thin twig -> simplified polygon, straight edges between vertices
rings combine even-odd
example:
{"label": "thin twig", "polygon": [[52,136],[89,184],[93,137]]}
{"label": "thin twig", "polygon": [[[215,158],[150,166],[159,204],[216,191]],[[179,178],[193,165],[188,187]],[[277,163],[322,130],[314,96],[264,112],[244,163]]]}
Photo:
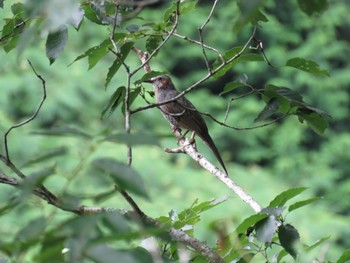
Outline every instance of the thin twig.
{"label": "thin twig", "polygon": [[198,28],[199,33],[199,37],[202,49],[202,53],[203,53],[207,69],[209,73],[211,73],[211,69],[209,63],[205,48],[204,49],[204,44],[203,31],[206,26],[209,22],[213,14],[218,1],[219,0],[215,0],[213,4],[210,12],[207,18],[200,28]]}
{"label": "thin twig", "polygon": [[[180,0],[177,0],[176,2],[175,19],[174,24],[168,35],[165,38],[158,46],[158,47],[154,49],[152,53],[146,58],[144,62],[133,71],[130,74],[131,77],[137,73],[140,69],[144,67],[144,65],[148,63],[154,56],[165,44],[170,38],[175,31],[178,25],[179,19],[179,8]],[[131,112],[132,114],[132,111]]]}
{"label": "thin twig", "polygon": [[35,75],[41,80],[42,84],[43,94],[40,102],[37,108],[31,117],[30,117],[24,121],[15,125],[11,126],[5,134],[4,137],[5,156],[8,161],[10,162],[10,159],[8,147],[8,136],[12,130],[22,126],[30,122],[35,119],[41,109],[42,106],[46,98],[46,86],[45,81],[42,77],[42,76],[37,73],[30,60],[28,60],[28,62]]}
{"label": "thin twig", "polygon": [[[242,54],[247,48],[249,44],[255,35],[256,31],[256,27],[254,27],[252,34],[246,43],[239,52],[229,59],[229,60],[225,61],[219,66],[215,69],[210,72],[204,77],[196,82],[173,98],[162,102],[156,103],[154,103],[131,110],[131,114],[132,114],[148,109],[161,106],[177,100],[181,97],[190,92],[196,88],[201,84],[210,78],[225,66],[233,61],[242,55]],[[148,62],[149,60],[145,61]]]}

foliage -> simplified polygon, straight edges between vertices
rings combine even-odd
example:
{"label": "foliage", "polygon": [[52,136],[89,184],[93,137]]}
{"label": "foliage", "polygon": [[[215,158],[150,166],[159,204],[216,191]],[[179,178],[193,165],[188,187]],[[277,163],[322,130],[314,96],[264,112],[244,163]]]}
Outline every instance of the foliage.
{"label": "foliage", "polygon": [[[117,5],[115,1],[72,1],[64,0],[13,2],[0,1],[3,20],[0,43],[5,53],[1,54],[1,64],[3,95],[0,99],[0,130],[3,137],[10,127],[28,118],[35,110],[41,95],[40,83],[22,57],[28,56],[39,74],[44,77],[47,87],[47,99],[35,120],[8,135],[9,157],[3,146],[0,174],[15,177],[20,173],[5,161],[8,156],[27,178],[1,186],[0,218],[1,222],[0,260],[35,262],[115,262],[116,257],[122,262],[175,262],[179,261],[208,262],[208,257],[188,244],[171,236],[172,228],[204,242],[227,262],[310,262],[314,260],[329,262],[346,262],[349,258],[348,203],[344,197],[349,195],[348,167],[350,138],[348,131],[349,74],[346,70],[349,41],[346,1],[320,1],[219,1],[208,18],[214,2],[192,0],[165,2],[156,1],[154,5]],[[151,109],[132,114],[131,133],[124,132],[124,124],[129,113],[153,100],[153,94],[142,81],[167,72],[171,73],[177,86],[184,89],[209,74],[203,81],[208,89],[196,86],[197,91],[187,94],[194,103],[217,119],[224,119],[227,103],[231,105],[226,124],[241,132],[210,123],[209,127],[226,159],[234,162],[235,178],[262,203],[269,204],[256,215],[246,211],[242,201],[229,198],[223,187],[180,157],[164,155],[159,148],[174,142],[158,112]],[[156,217],[156,225],[152,219],[141,221],[133,211],[124,210],[126,197],[119,194],[127,190],[145,214]],[[43,185],[53,191],[60,201],[51,206],[32,196]],[[133,47],[149,52],[153,71],[145,74]],[[79,208],[92,205],[104,209],[81,216]],[[133,147],[132,168],[125,161],[129,147]],[[320,252],[329,246],[329,254],[322,260]],[[307,188],[310,196],[299,199]],[[250,130],[253,125],[269,127]],[[198,28],[204,25],[198,42]],[[89,72],[80,68],[87,63]],[[199,148],[206,155],[206,150],[200,143]],[[302,213],[298,211],[305,206],[310,207]],[[281,188],[289,188],[277,195]],[[148,239],[155,236],[155,243]]]}

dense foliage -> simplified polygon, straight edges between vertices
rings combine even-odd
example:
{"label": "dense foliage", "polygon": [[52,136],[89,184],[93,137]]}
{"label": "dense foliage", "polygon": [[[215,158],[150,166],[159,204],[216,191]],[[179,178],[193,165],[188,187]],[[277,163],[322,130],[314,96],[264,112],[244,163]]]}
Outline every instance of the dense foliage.
{"label": "dense foliage", "polygon": [[[0,50],[0,133],[2,137],[0,173],[0,262],[178,262],[208,262],[218,255],[226,262],[347,262],[350,258],[349,202],[350,182],[348,177],[350,156],[349,113],[349,67],[350,32],[349,7],[346,1],[323,0],[307,1],[228,1],[115,1],[83,0],[18,1],[0,0],[1,27]],[[170,74],[176,86],[182,91],[210,75],[186,95],[201,112],[206,112],[230,128],[206,118],[210,131],[229,169],[229,176],[264,207],[259,213],[255,213],[221,183],[185,155],[164,153],[162,148],[177,145],[169,127],[155,107],[129,114],[155,100],[151,87],[141,81],[161,73]],[[133,46],[152,55],[149,64],[153,71],[146,75]],[[211,160],[215,160],[204,144],[197,140],[199,151]],[[33,120],[17,128],[13,127],[32,116]],[[196,238],[188,241],[180,233]],[[140,215],[138,208],[148,216]]]}

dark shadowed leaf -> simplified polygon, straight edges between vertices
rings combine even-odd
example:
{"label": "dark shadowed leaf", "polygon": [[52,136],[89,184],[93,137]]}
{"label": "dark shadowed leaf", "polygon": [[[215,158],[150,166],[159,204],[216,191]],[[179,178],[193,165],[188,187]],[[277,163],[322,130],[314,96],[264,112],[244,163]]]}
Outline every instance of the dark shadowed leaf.
{"label": "dark shadowed leaf", "polygon": [[298,0],[298,2],[299,8],[309,16],[311,16],[311,15],[324,12],[328,8],[328,4],[327,0],[310,0],[306,1],[302,0]]}
{"label": "dark shadowed leaf", "polygon": [[277,229],[279,223],[274,216],[270,216],[258,222],[255,227],[256,235],[257,239],[261,242],[266,243],[271,243],[274,235],[276,233]]}
{"label": "dark shadowed leaf", "polygon": [[348,263],[350,260],[350,249],[347,249],[340,257],[336,262],[337,263]]}
{"label": "dark shadowed leaf", "polygon": [[3,4],[4,0],[0,0],[0,8],[3,8]]}
{"label": "dark shadowed leaf", "polygon": [[127,42],[120,48],[120,52],[118,53],[118,57],[117,57],[112,65],[109,69],[106,80],[105,85],[105,87],[107,87],[111,80],[117,72],[122,64],[122,63],[126,58],[127,56],[134,44],[133,42]]}
{"label": "dark shadowed leaf", "polygon": [[303,71],[311,73],[315,75],[325,76],[329,76],[329,72],[326,70],[321,70],[318,64],[313,61],[302,58],[292,58],[287,61],[286,66],[292,67]]}
{"label": "dark shadowed leaf", "polygon": [[46,43],[46,54],[49,59],[51,65],[61,53],[63,51],[68,39],[68,30],[66,26],[62,26],[58,31],[50,33],[47,38]]}
{"label": "dark shadowed leaf", "polygon": [[108,103],[106,107],[102,110],[101,115],[101,119],[110,117],[119,105],[124,101],[126,90],[124,86],[120,86],[122,87],[118,87],[115,92],[114,92],[110,98]]}
{"label": "dark shadowed leaf", "polygon": [[316,201],[322,198],[318,197],[314,197],[316,198],[312,198],[305,200],[297,202],[289,206],[288,211],[290,212],[297,209],[307,205]]}
{"label": "dark shadowed leaf", "polygon": [[123,189],[127,190],[144,197],[148,197],[142,178],[138,174],[135,170],[125,164],[111,158],[102,158],[93,160],[93,166],[106,173],[110,175],[116,184]]}
{"label": "dark shadowed leaf", "polygon": [[297,254],[296,246],[300,239],[299,233],[298,232],[292,225],[288,224],[284,225],[282,224],[278,229],[278,237],[281,244],[284,249],[296,260]]}
{"label": "dark shadowed leaf", "polygon": [[259,113],[258,117],[254,119],[254,122],[258,122],[264,120],[268,118],[274,114],[278,112],[279,108],[279,101],[275,98],[271,98],[265,106],[263,110]]}
{"label": "dark shadowed leaf", "polygon": [[257,25],[259,21],[267,22],[268,20],[261,12],[259,9],[261,5],[262,5],[264,1],[262,0],[252,0],[248,1],[242,0],[237,0],[237,4],[240,10],[239,18],[236,21],[233,28],[235,31],[239,31],[248,23],[252,23],[253,25]]}
{"label": "dark shadowed leaf", "polygon": [[280,194],[273,199],[270,203],[268,207],[280,207],[284,206],[287,201],[294,197],[298,195],[307,189],[306,187],[301,187],[297,188],[292,188],[285,191]]}
{"label": "dark shadowed leaf", "polygon": [[237,234],[244,233],[251,227],[253,226],[260,221],[268,217],[268,215],[266,214],[260,214],[260,213],[251,216],[245,219],[235,230],[235,231]]}
{"label": "dark shadowed leaf", "polygon": [[120,214],[120,212],[108,212],[110,213],[105,213],[103,219],[102,217],[102,221],[107,228],[111,229],[111,231],[117,235],[129,233],[131,230],[130,225],[129,227],[129,222],[124,215]]}
{"label": "dark shadowed leaf", "polygon": [[114,134],[107,137],[104,139],[106,140],[123,144],[126,144],[130,146],[139,145],[155,145],[160,146],[159,138],[151,134],[140,132],[135,132],[137,133],[128,134],[122,133],[124,134]]}
{"label": "dark shadowed leaf", "polygon": [[32,132],[32,133],[37,135],[56,136],[63,136],[80,137],[88,139],[92,138],[92,136],[78,129],[78,128],[66,126],[58,126],[50,129],[49,130],[37,131]]}
{"label": "dark shadowed leaf", "polygon": [[151,255],[144,249],[140,248],[125,250],[117,250],[110,247],[106,245],[97,244],[89,247],[86,251],[86,255],[96,263],[114,263],[118,262],[137,263],[146,263],[153,262]]}
{"label": "dark shadowed leaf", "polygon": [[38,239],[46,227],[46,220],[44,217],[40,217],[33,220],[32,220],[23,228],[17,233],[16,238],[22,241],[29,241]]}
{"label": "dark shadowed leaf", "polygon": [[64,258],[64,253],[62,253],[63,247],[64,249],[65,238],[63,237],[58,237],[60,238],[55,237],[50,234],[44,236],[44,240],[41,243],[41,248],[40,253],[38,253],[36,259],[35,257],[35,262],[42,263],[46,262],[55,263],[60,263],[65,261]]}

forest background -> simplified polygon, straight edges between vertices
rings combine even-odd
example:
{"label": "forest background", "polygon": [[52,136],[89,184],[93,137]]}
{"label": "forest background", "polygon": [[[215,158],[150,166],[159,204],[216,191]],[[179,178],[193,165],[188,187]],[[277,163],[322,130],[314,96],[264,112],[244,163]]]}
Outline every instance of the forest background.
{"label": "forest background", "polygon": [[[209,130],[225,161],[230,177],[264,207],[280,193],[292,188],[307,187],[294,201],[311,200],[315,201],[283,218],[298,229],[302,243],[310,245],[321,240],[318,248],[305,255],[306,259],[317,258],[321,261],[336,261],[350,246],[349,212],[350,180],[349,94],[350,8],[347,1],[316,1],[313,7],[302,6],[301,1],[246,1],[257,5],[268,21],[260,19],[255,38],[260,41],[248,44],[262,44],[264,57],[261,50],[251,50],[262,57],[259,61],[249,61],[238,63],[219,78],[211,78],[192,92],[186,95],[200,111],[208,112],[217,119],[223,120],[229,99],[246,93],[250,86],[261,89],[267,84],[289,88],[301,94],[305,102],[329,114],[326,118],[329,127],[310,127],[293,114],[262,128],[237,130],[226,128],[206,118]],[[50,62],[45,51],[46,36],[51,29],[41,24],[29,32],[13,50],[5,50],[9,41],[2,38],[0,54],[0,135],[4,136],[11,126],[24,120],[34,112],[42,96],[41,82],[34,73],[27,60],[46,81],[47,98],[35,121],[12,131],[8,138],[10,158],[24,174],[45,174],[44,185],[67,202],[72,203],[124,209],[130,206],[119,193],[107,194],[114,190],[111,181],[90,163],[101,158],[111,157],[123,163],[127,163],[127,153],[123,109],[121,104],[109,113],[108,103],[118,89],[126,84],[126,74],[123,66],[106,86],[106,74],[116,58],[112,53],[103,55],[93,68],[91,58],[72,62],[90,48],[98,45],[109,36],[112,26],[95,23],[85,17],[77,29],[68,26],[68,39],[62,52]],[[177,214],[189,208],[197,199],[199,203],[215,198],[224,201],[201,215],[195,226],[194,236],[214,248],[222,232],[227,233],[233,230],[246,218],[253,214],[252,210],[220,182],[186,155],[164,153],[163,147],[176,147],[176,139],[171,133],[170,127],[155,107],[132,115],[132,132],[146,137],[141,142],[127,141],[133,145],[133,169],[142,179],[148,198],[136,195],[134,199],[143,212],[153,218]],[[0,189],[0,263],[10,259],[16,262],[44,262],[47,258],[41,258],[46,236],[75,215],[49,205],[24,191],[2,183]],[[149,63],[153,71],[167,71],[180,91],[193,84],[208,73],[201,46],[172,36]],[[203,34],[205,42],[224,53],[233,47],[244,45],[252,34],[253,26],[235,1],[218,1],[216,8]],[[265,123],[279,116],[276,111],[270,119],[254,122],[266,105],[261,96],[253,94],[232,102],[228,122],[238,128],[251,127]],[[137,16],[121,21],[115,33],[136,33],[149,21],[161,22],[172,2],[160,1],[144,8]],[[181,16],[176,32],[192,39],[198,39],[198,29],[209,15],[213,1],[198,1],[188,13]],[[68,1],[52,1],[44,7],[43,1],[26,1],[33,5],[29,8],[44,10],[53,29],[71,7]],[[321,69],[314,74],[283,65],[290,59],[298,57],[316,62]],[[0,18],[15,17],[13,5],[19,1],[1,0]],[[128,249],[130,245],[137,246],[140,236],[134,240],[129,236],[113,242],[116,248]],[[140,65],[139,57],[131,51],[124,62],[132,68]],[[197,139],[199,152],[217,164],[209,149]],[[145,51],[152,43],[144,38],[135,39],[136,46]],[[232,82],[243,84],[222,95],[225,85]],[[152,101],[150,84],[142,84],[146,97]],[[147,104],[139,95],[133,103],[134,108]],[[11,169],[2,163],[0,171],[11,175]],[[142,77],[144,72],[140,71],[135,75],[134,82]],[[9,20],[1,19],[0,28],[7,24]],[[210,63],[215,62],[215,55],[209,54]],[[46,226],[37,230],[32,223]],[[99,261],[89,254],[84,255],[92,260]],[[28,227],[38,232],[28,234]],[[2,155],[6,145],[1,141]],[[112,140],[110,134],[117,134]]]}

